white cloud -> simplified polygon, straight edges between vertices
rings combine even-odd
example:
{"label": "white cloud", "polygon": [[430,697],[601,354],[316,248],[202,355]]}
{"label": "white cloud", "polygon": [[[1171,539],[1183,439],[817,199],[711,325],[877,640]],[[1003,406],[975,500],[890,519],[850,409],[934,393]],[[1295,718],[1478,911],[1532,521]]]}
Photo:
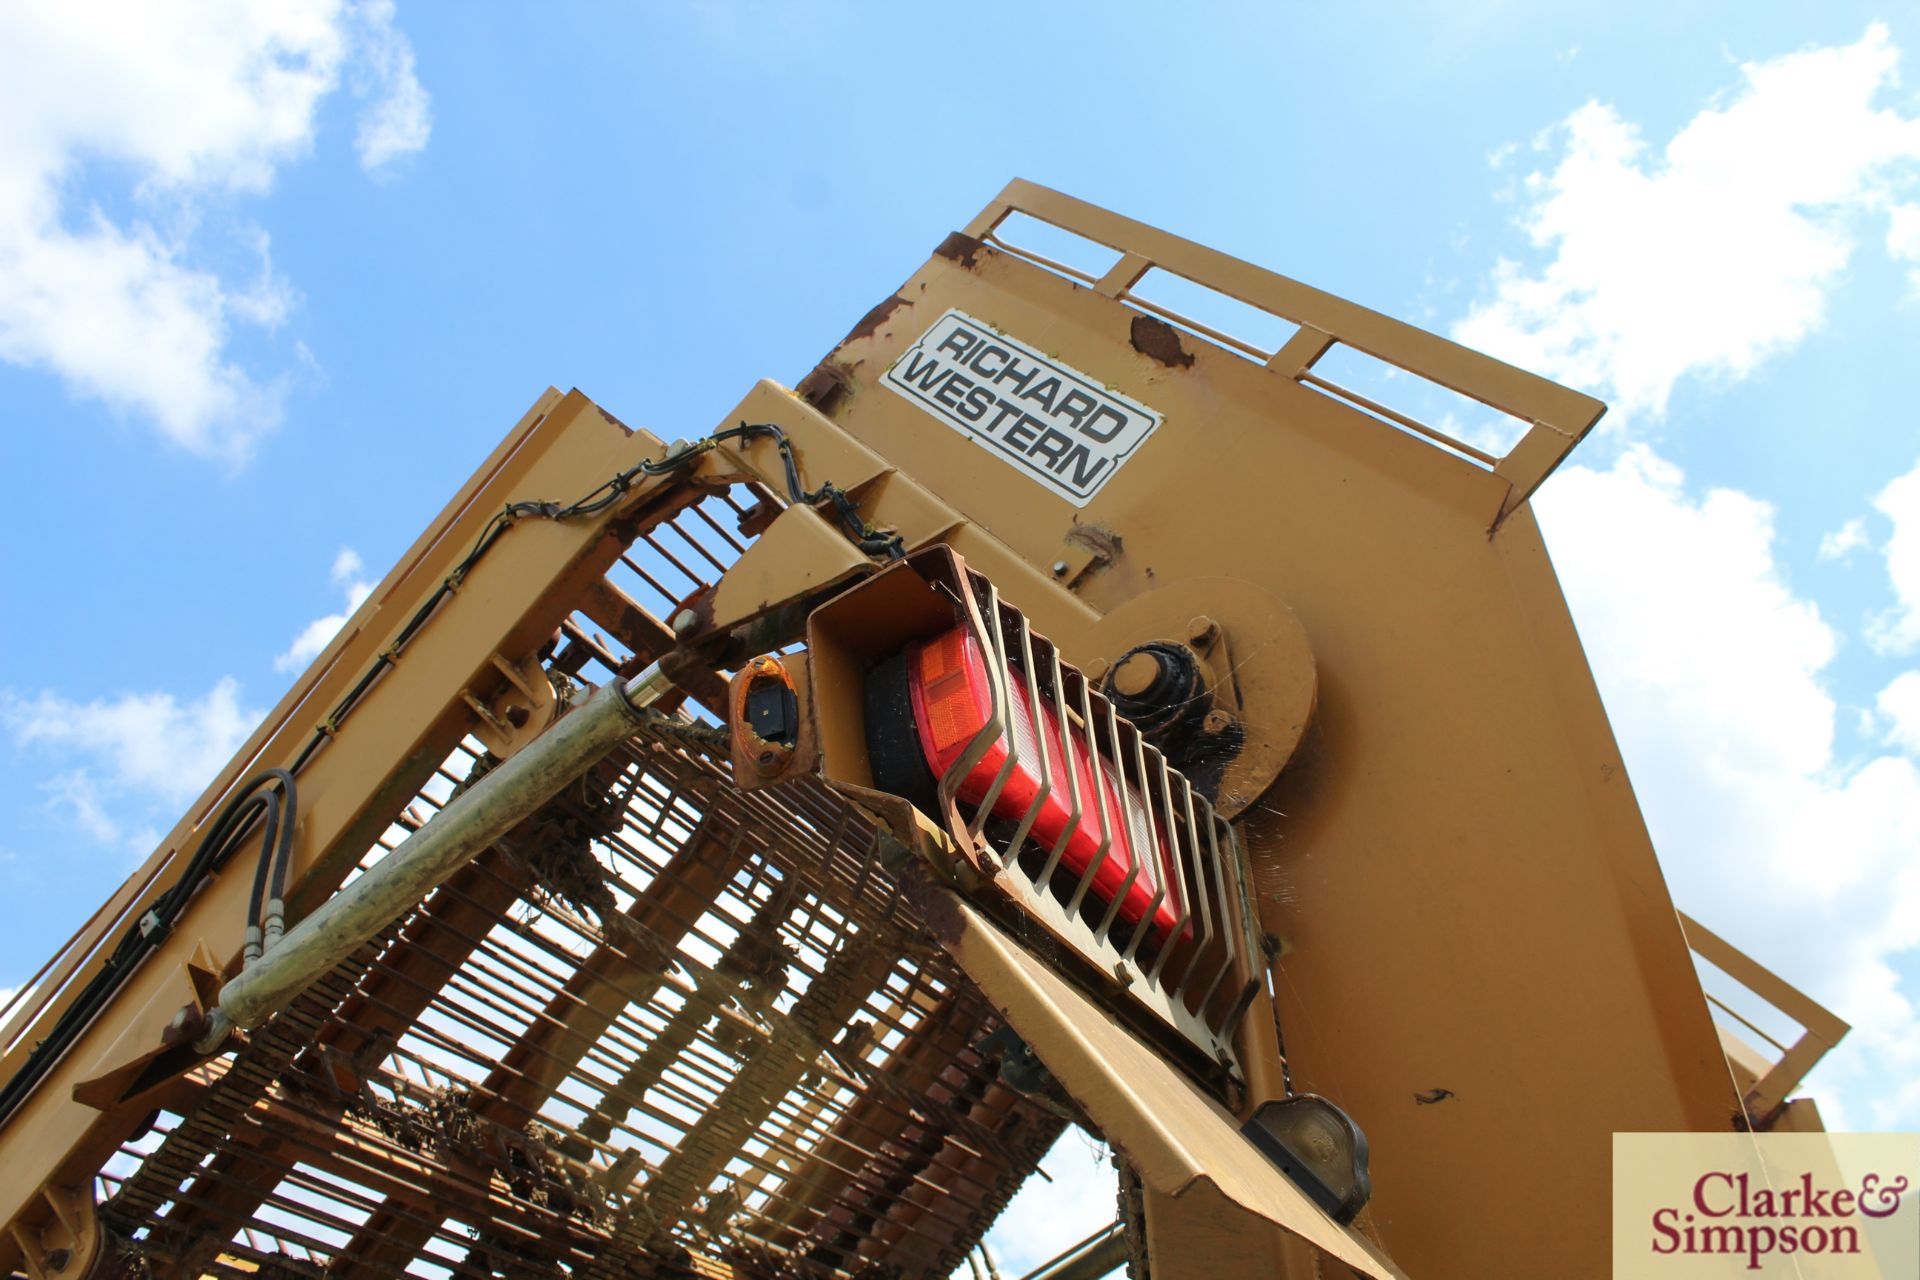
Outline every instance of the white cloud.
{"label": "white cloud", "polygon": [[1889,223],[1886,245],[1889,256],[1915,265],[1909,270],[1909,280],[1916,292],[1920,292],[1920,204],[1907,203],[1893,206],[1889,210]]}
{"label": "white cloud", "polygon": [[[1614,400],[1615,461],[1565,469],[1535,502],[1677,903],[1853,1022],[1856,1031],[1816,1076],[1830,1119],[1873,1128],[1920,1123],[1920,1044],[1920,857],[1920,672],[1894,679],[1871,712],[1856,708],[1861,740],[1885,742],[1882,753],[1842,759],[1834,747],[1841,710],[1824,686],[1840,642],[1817,608],[1787,583],[1776,556],[1772,507],[1731,488],[1689,494],[1679,470],[1633,439],[1632,426],[1662,413],[1682,380],[1735,381],[1798,345],[1823,324],[1830,296],[1882,217],[1888,259],[1920,265],[1920,119],[1894,104],[1899,52],[1877,23],[1856,42],[1743,65],[1740,83],[1663,140],[1650,140],[1611,106],[1591,101],[1534,144],[1547,158],[1520,185],[1520,221],[1536,253],[1497,265],[1485,296],[1452,330],[1460,340]],[[1823,538],[1819,555],[1832,561],[1877,544],[1885,555],[1897,606],[1873,621],[1867,636],[1884,653],[1920,648],[1920,466],[1874,499],[1894,530],[1882,543],[1872,517],[1851,521]]]}
{"label": "white cloud", "polygon": [[158,831],[176,820],[180,808],[200,792],[235,753],[262,716],[242,703],[238,683],[223,677],[201,698],[184,701],[167,692],[132,693],[81,703],[45,691],[28,698],[0,689],[0,727],[18,748],[32,750],[38,760],[57,770],[41,788],[51,810],[95,842],[147,852],[158,839]]}
{"label": "white cloud", "polygon": [[[1474,306],[1452,332],[1462,341],[1549,376],[1608,395],[1619,412],[1608,421],[1616,427],[1642,413],[1662,414],[1676,382],[1687,376],[1742,377],[1820,327],[1829,295],[1858,245],[1857,223],[1913,183],[1920,154],[1920,121],[1877,102],[1896,83],[1899,54],[1883,25],[1875,24],[1852,46],[1813,49],[1742,67],[1743,83],[1728,99],[1697,114],[1654,154],[1638,128],[1609,105],[1591,101],[1568,116],[1557,131],[1560,153],[1551,171],[1529,175],[1521,223],[1534,247],[1551,255],[1541,266],[1503,260],[1493,272],[1491,296]],[[1896,251],[1908,243],[1904,213],[1894,226]]]}
{"label": "white cloud", "polygon": [[58,754],[83,758],[91,766],[82,774],[91,786],[96,767],[113,787],[131,789],[178,805],[198,794],[235,752],[260,719],[260,713],[241,704],[239,683],[223,677],[200,699],[184,702],[167,692],[134,693],[79,704],[47,691],[27,700],[0,690],[0,722],[20,746],[40,746]]}
{"label": "white cloud", "polygon": [[1876,703],[1880,718],[1886,723],[1886,741],[1915,756],[1920,758],[1920,671],[1907,671],[1896,677],[1878,696]]}
{"label": "white cloud", "polygon": [[359,554],[350,548],[343,548],[336,557],[330,572],[330,580],[344,592],[345,606],[340,612],[324,616],[309,623],[297,636],[288,650],[276,657],[273,667],[281,672],[303,668],[314,659],[371,593],[373,584],[362,579],[364,564]]}
{"label": "white cloud", "polygon": [[1875,498],[1872,505],[1892,522],[1892,531],[1883,549],[1896,606],[1873,621],[1867,633],[1870,641],[1879,651],[1898,654],[1912,652],[1920,643],[1920,463],[1892,481]]}
{"label": "white cloud", "polygon": [[83,769],[57,775],[41,786],[55,810],[65,810],[79,830],[103,845],[118,843],[124,838],[121,824],[110,816],[101,802],[97,785],[90,773]]}
{"label": "white cloud", "polygon": [[[377,170],[426,142],[428,112],[409,48],[386,1],[298,0],[267,6],[232,0],[162,4],[134,0],[84,5],[32,0],[0,8],[0,252],[0,360],[55,372],[74,392],[150,419],[167,439],[198,454],[238,458],[280,418],[283,380],[248,372],[229,349],[235,325],[274,327],[296,303],[293,289],[273,273],[261,233],[202,256],[194,243],[200,212],[211,200],[267,192],[279,167],[306,154],[312,143],[318,106],[351,67],[369,102],[358,145],[364,166]],[[256,281],[235,283],[203,263],[222,249],[251,249],[262,265]],[[133,214],[114,213],[85,193],[85,179],[125,180]]]}
{"label": "white cloud", "polygon": [[1920,1013],[1900,984],[1899,967],[1913,963],[1920,936],[1920,773],[1912,759],[1895,753],[1844,764],[1833,750],[1839,710],[1821,682],[1838,642],[1814,605],[1793,593],[1775,557],[1772,508],[1728,488],[1690,497],[1680,471],[1643,447],[1632,447],[1609,470],[1567,467],[1535,503],[1677,904],[1852,1021],[1856,1030],[1817,1078],[1853,1121],[1870,1128],[1920,1123],[1920,1093],[1902,1097],[1899,1083],[1920,1076]]}
{"label": "white cloud", "polygon": [[355,144],[362,167],[372,174],[387,171],[400,159],[423,150],[431,130],[430,101],[416,74],[414,53],[410,42],[394,25],[394,7],[391,0],[365,0],[359,10],[363,56],[355,82],[356,93],[370,101],[361,114]]}
{"label": "white cloud", "polygon": [[1032,1176],[1011,1200],[988,1234],[987,1243],[1004,1275],[1022,1275],[1053,1258],[1113,1221],[1117,1212],[1117,1177],[1108,1148],[1069,1126],[1040,1164],[1054,1181]]}
{"label": "white cloud", "polygon": [[1849,521],[1839,529],[1830,532],[1824,536],[1818,549],[1818,556],[1823,560],[1846,559],[1853,551],[1872,545],[1864,519],[1856,518]]}

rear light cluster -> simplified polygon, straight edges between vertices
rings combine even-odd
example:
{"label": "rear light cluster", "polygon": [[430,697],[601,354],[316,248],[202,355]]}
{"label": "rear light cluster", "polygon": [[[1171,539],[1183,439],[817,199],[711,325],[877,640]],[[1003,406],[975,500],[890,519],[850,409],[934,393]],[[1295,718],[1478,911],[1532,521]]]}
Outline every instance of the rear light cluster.
{"label": "rear light cluster", "polygon": [[[1008,724],[959,779],[954,796],[973,810],[989,805],[992,816],[1016,827],[1077,881],[1093,869],[1087,892],[1136,930],[1143,922],[1156,945],[1185,930],[1181,878],[1166,840],[1153,827],[1146,801],[1103,751],[1087,748],[1096,736],[1046,696],[1037,697],[1020,670],[1008,667]],[[875,671],[868,692],[869,745],[877,784],[934,809],[933,780],[946,777],[993,720],[994,696],[988,661],[972,629],[962,625],[911,646]],[[1015,746],[1009,753],[1007,728]]]}
{"label": "rear light cluster", "polygon": [[[1194,1066],[1239,1076],[1236,1030],[1265,981],[1266,967],[1238,836],[1202,788],[1011,603],[948,546],[926,547],[814,610],[808,624],[814,724],[823,776],[862,802],[876,790],[906,799],[951,835],[956,866],[982,873],[968,896],[1053,959],[1075,958],[1077,971],[1116,1012],[1179,1053],[1179,1040],[1198,1053]],[[859,689],[860,713],[846,697]]]}

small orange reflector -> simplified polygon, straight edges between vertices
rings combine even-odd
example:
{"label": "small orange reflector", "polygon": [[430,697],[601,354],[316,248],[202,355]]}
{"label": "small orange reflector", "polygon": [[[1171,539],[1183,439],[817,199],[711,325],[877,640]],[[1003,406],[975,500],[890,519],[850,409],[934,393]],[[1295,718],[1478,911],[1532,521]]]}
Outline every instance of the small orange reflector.
{"label": "small orange reflector", "polygon": [[749,761],[760,775],[770,777],[781,772],[791,760],[799,734],[797,696],[791,675],[777,657],[761,656],[751,659],[731,685],[729,720],[735,747],[734,758]]}

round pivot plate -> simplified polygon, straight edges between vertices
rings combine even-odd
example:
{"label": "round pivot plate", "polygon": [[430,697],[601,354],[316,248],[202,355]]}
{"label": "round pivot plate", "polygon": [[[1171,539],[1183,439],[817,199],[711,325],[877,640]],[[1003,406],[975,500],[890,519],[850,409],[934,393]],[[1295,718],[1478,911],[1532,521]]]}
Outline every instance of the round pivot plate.
{"label": "round pivot plate", "polygon": [[[1314,711],[1317,684],[1314,660],[1305,630],[1291,609],[1263,588],[1242,579],[1209,576],[1171,583],[1121,604],[1077,636],[1070,655],[1083,662],[1098,659],[1111,664],[1151,641],[1176,641],[1195,650],[1202,659],[1213,696],[1207,730],[1241,736],[1220,777],[1215,810],[1229,819],[1245,810],[1274,782],[1300,743]],[[1119,687],[1150,678],[1156,672],[1129,662],[1112,674]]]}

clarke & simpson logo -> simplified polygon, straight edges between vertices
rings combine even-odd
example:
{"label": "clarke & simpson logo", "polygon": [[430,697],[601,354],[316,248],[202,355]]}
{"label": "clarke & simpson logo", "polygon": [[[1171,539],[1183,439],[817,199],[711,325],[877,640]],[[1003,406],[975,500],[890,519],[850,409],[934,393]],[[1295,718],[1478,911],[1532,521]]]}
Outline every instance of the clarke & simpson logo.
{"label": "clarke & simpson logo", "polygon": [[1871,1171],[1861,1178],[1858,1190],[1817,1186],[1811,1173],[1802,1172],[1797,1186],[1754,1188],[1751,1174],[1718,1170],[1699,1175],[1686,1206],[1663,1206],[1651,1214],[1652,1250],[1656,1255],[1722,1255],[1744,1257],[1747,1270],[1760,1270],[1761,1260],[1774,1254],[1863,1256],[1867,1250],[1862,1223],[1896,1216],[1912,1183],[1906,1175],[1885,1178]]}
{"label": "clarke & simpson logo", "polygon": [[1920,1134],[1618,1134],[1614,1140],[1614,1276],[1661,1280],[1670,1277],[1794,1276],[1810,1280],[1920,1280]]}

